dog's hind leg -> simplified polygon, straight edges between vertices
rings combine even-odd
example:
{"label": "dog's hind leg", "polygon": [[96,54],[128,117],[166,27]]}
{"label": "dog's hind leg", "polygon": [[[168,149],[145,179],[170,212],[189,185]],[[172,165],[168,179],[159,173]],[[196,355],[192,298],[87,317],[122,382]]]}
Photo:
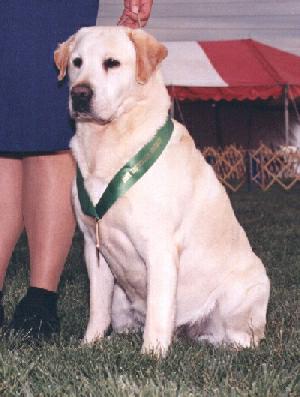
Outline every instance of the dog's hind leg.
{"label": "dog's hind leg", "polygon": [[259,280],[251,285],[246,286],[239,282],[233,283],[230,288],[219,300],[218,304],[219,314],[225,333],[223,342],[239,347],[244,347],[257,346],[259,342],[264,336],[264,330],[266,322],[266,314],[270,288],[268,278],[261,276]]}
{"label": "dog's hind leg", "polygon": [[237,348],[244,347],[256,346],[264,336],[264,331],[266,320],[267,305],[269,297],[269,282],[266,277],[265,282],[262,277],[261,281],[246,288],[240,283],[231,284],[230,289],[220,296],[215,307],[209,315],[193,324],[187,327],[186,332],[188,336],[199,341],[205,340],[215,345],[227,344],[232,345]]}
{"label": "dog's hind leg", "polygon": [[114,288],[112,306],[112,327],[114,332],[121,333],[125,333],[131,330],[136,330],[140,328],[140,324],[135,320],[133,309],[132,311],[132,306],[123,290],[116,284],[115,284]]}
{"label": "dog's hind leg", "polygon": [[264,333],[266,321],[267,306],[269,298],[269,281],[265,283],[259,283],[250,287],[245,291],[245,295],[239,306],[234,309],[224,317],[224,321],[226,332],[226,338],[229,343],[232,344],[243,347],[257,346],[260,340],[264,337]]}

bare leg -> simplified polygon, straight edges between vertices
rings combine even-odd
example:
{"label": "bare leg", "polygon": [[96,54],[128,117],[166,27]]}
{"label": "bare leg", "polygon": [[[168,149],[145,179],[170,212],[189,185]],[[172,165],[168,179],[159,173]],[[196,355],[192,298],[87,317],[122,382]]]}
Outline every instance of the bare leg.
{"label": "bare leg", "polygon": [[12,252],[23,228],[22,205],[22,160],[18,159],[4,157],[0,157],[0,215],[0,289],[2,289],[7,268]]}
{"label": "bare leg", "polygon": [[34,287],[42,288],[56,292],[66,257],[70,248],[75,226],[75,220],[71,202],[71,186],[73,178],[75,174],[75,167],[70,152],[65,151],[60,153],[38,156],[30,156],[23,159],[23,206],[24,222],[28,237],[30,254],[30,285]]}

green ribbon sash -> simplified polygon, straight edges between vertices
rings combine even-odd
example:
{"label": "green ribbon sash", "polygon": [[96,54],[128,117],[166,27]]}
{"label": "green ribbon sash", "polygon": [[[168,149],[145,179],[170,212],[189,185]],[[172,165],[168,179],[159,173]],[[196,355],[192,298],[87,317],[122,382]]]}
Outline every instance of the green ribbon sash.
{"label": "green ribbon sash", "polygon": [[174,128],[173,122],[169,116],[165,124],[158,130],[153,138],[145,145],[141,148],[139,152],[126,163],[115,175],[108,185],[96,206],[93,205],[87,192],[84,185],[84,180],[78,166],[77,170],[77,183],[78,195],[82,210],[84,214],[96,218],[97,221],[101,219],[114,203],[123,195],[144,175],[160,156],[170,139]]}

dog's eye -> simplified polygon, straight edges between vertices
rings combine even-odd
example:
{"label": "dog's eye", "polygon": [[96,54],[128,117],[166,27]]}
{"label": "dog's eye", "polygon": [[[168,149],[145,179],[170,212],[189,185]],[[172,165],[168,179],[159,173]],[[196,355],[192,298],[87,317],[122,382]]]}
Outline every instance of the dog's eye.
{"label": "dog's eye", "polygon": [[80,68],[82,66],[82,62],[83,62],[81,58],[80,57],[76,57],[73,61],[73,64],[76,68]]}
{"label": "dog's eye", "polygon": [[116,68],[120,66],[120,62],[118,60],[111,58],[107,58],[105,61],[104,59],[103,66],[106,71],[109,69]]}

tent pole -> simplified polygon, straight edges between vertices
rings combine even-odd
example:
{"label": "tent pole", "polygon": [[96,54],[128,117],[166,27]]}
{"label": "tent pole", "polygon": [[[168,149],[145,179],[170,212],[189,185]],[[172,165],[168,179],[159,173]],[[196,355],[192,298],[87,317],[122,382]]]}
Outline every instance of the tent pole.
{"label": "tent pole", "polygon": [[288,105],[289,107],[288,90],[288,85],[285,85],[284,88],[284,115],[285,133],[285,145],[288,146],[289,144],[289,112]]}
{"label": "tent pole", "polygon": [[222,132],[221,119],[221,102],[215,102],[215,119],[216,137],[218,147],[222,148],[222,149],[224,148],[224,144]]}
{"label": "tent pole", "polygon": [[251,149],[252,128],[253,124],[253,103],[254,102],[250,101],[247,103],[248,115],[247,126],[248,132],[247,137],[248,135],[247,143],[247,147],[245,159],[246,166],[247,184],[247,189],[249,193],[252,189],[252,178],[253,174],[252,165],[252,159],[250,151]]}
{"label": "tent pole", "polygon": [[170,114],[173,119],[175,116],[175,99],[173,90],[173,86],[171,86],[170,94],[171,100]]}
{"label": "tent pole", "polygon": [[173,96],[171,99],[171,106],[170,110],[171,116],[173,119],[175,116],[175,101]]}

